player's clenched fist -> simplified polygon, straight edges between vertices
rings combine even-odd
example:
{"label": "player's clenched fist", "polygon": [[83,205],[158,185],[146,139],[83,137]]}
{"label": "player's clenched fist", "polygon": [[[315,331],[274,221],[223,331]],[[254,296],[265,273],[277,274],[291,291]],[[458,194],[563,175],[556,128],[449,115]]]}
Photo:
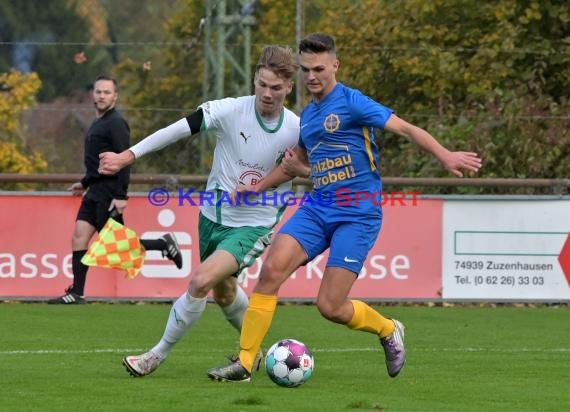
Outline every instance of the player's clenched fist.
{"label": "player's clenched fist", "polygon": [[116,173],[123,168],[133,163],[135,159],[134,154],[129,149],[120,153],[108,152],[104,152],[99,155],[100,161],[98,171],[100,174],[107,175],[111,175]]}

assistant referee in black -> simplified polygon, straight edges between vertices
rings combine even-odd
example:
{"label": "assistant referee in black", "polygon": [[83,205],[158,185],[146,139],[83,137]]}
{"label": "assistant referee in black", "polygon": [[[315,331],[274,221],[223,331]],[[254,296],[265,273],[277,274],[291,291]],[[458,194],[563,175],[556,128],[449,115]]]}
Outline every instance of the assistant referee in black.
{"label": "assistant referee in black", "polygon": [[[78,304],[85,303],[84,293],[88,267],[80,261],[87,251],[91,239],[96,232],[100,231],[111,216],[120,223],[123,223],[123,212],[127,205],[130,168],[126,167],[116,174],[111,176],[98,174],[99,154],[105,152],[119,153],[130,148],[130,129],[128,123],[115,108],[118,97],[118,86],[116,80],[107,76],[98,76],[93,85],[93,101],[98,115],[89,128],[85,140],[84,162],[86,170],[85,176],[67,189],[74,195],[79,196],[84,194],[76,219],[72,240],[72,260],[73,284],[65,289],[65,295],[48,301],[53,304]],[[161,250],[164,256],[172,260],[180,270],[183,265],[180,251],[173,234],[169,233],[156,240],[140,240],[146,250]]]}

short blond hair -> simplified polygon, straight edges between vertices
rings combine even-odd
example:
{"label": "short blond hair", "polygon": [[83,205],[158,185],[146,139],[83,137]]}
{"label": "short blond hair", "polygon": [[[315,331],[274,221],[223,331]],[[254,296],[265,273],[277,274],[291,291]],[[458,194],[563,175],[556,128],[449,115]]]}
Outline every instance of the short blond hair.
{"label": "short blond hair", "polygon": [[291,48],[275,45],[268,46],[265,46],[261,54],[255,69],[256,74],[263,68],[271,71],[280,77],[288,80],[292,80],[299,67],[294,54]]}

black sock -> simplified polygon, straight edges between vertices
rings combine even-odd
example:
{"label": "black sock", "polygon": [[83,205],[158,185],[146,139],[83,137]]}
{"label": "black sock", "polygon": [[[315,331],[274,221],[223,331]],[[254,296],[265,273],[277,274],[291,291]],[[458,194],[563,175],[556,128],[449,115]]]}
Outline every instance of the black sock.
{"label": "black sock", "polygon": [[162,239],[141,239],[140,241],[145,250],[159,250],[161,251],[166,249],[166,242]]}
{"label": "black sock", "polygon": [[89,267],[81,262],[82,257],[86,254],[87,250],[81,250],[77,251],[73,251],[72,258],[72,269],[74,278],[73,283],[72,292],[81,296],[85,295],[84,294],[84,290],[86,281],[86,277],[87,273]]}

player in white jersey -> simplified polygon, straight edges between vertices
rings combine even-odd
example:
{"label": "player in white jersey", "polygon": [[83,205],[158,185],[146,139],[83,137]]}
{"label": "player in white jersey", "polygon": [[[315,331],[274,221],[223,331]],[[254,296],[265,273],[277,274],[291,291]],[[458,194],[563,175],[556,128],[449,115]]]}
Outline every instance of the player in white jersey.
{"label": "player in white jersey", "polygon": [[[256,95],[236,98],[229,98],[205,103],[200,106],[204,114],[204,122],[207,130],[213,130],[217,141],[212,168],[207,183],[206,192],[216,194],[215,204],[204,203],[201,207],[201,213],[211,220],[229,227],[252,226],[274,227],[284,210],[283,202],[279,202],[279,195],[291,190],[291,182],[280,185],[271,196],[266,195],[266,199],[275,198],[277,202],[269,201],[263,202],[263,199],[250,196],[236,205],[227,198],[221,198],[221,192],[229,193],[233,192],[237,184],[255,184],[274,168],[287,149],[294,146],[297,142],[299,133],[299,117],[285,107],[277,117],[264,122],[255,114]],[[265,203],[264,207],[251,207],[251,203]]]}
{"label": "player in white jersey", "polygon": [[[263,50],[256,68],[254,79],[255,95],[236,98],[228,98],[204,103],[192,114],[152,134],[123,153],[101,153],[99,172],[103,174],[114,174],[147,153],[158,150],[178,140],[206,130],[213,132],[216,137],[213,165],[208,180],[206,192],[213,200],[211,205],[202,201],[199,223],[200,253],[201,264],[193,271],[188,290],[172,306],[162,338],[151,350],[143,354],[125,357],[122,362],[132,376],[144,376],[154,372],[170,353],[174,346],[199,319],[206,306],[207,295],[212,289],[214,299],[220,306],[227,319],[239,332],[248,302],[246,294],[237,283],[237,275],[245,268],[253,264],[271,242],[271,235],[283,212],[283,206],[272,200],[266,202],[253,196],[242,199],[239,206],[232,202],[231,195],[238,184],[253,184],[262,179],[276,166],[285,152],[297,144],[299,133],[299,118],[283,106],[285,98],[292,90],[294,76],[298,67],[291,49],[277,46],[267,46]],[[277,187],[277,196],[291,187],[289,182]],[[256,370],[263,356],[259,353]]]}

